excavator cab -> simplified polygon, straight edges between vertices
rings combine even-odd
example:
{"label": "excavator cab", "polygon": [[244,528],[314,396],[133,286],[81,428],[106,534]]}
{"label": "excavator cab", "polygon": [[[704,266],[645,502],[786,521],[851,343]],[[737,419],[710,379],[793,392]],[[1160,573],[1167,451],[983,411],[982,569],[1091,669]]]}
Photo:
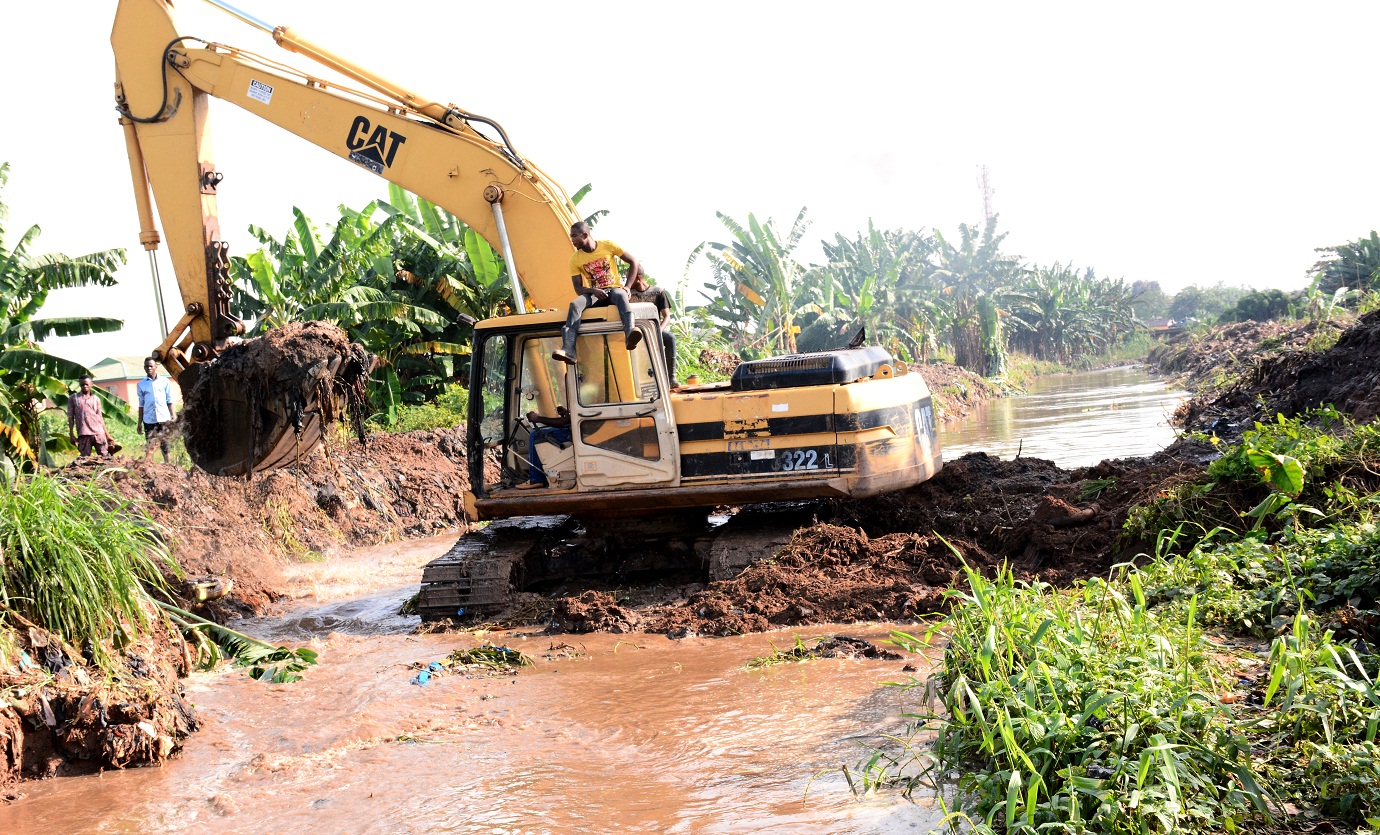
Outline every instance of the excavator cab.
{"label": "excavator cab", "polygon": [[[679,484],[679,451],[656,312],[652,305],[634,305],[635,323],[644,336],[637,346],[629,350],[615,309],[597,308],[587,312],[577,340],[576,363],[573,367],[550,356],[561,344],[562,314],[555,312],[506,317],[477,324],[472,360],[469,445],[473,496],[532,504],[560,492],[592,492],[673,486]],[[530,450],[534,428],[525,417],[530,410],[547,417],[557,415],[562,409],[571,417],[572,442],[564,446],[548,443],[539,456],[549,487],[540,491],[518,491],[514,488],[529,480],[533,464]]]}

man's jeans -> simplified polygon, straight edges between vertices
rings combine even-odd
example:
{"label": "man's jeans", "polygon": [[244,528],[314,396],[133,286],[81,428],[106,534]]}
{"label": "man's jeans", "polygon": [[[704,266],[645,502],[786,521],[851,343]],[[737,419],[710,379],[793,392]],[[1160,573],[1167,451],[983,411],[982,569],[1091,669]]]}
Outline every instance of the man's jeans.
{"label": "man's jeans", "polygon": [[579,294],[570,302],[566,322],[562,329],[563,343],[563,350],[568,356],[575,357],[575,345],[582,314],[586,309],[605,306],[611,303],[615,305],[619,311],[625,335],[632,332],[633,322],[628,292],[620,287],[607,291],[608,299],[602,301],[593,295]]}

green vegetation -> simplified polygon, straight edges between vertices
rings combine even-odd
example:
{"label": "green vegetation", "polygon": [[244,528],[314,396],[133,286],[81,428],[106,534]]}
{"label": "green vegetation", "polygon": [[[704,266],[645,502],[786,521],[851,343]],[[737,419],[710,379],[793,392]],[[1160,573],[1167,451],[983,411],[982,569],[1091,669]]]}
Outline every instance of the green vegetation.
{"label": "green vegetation", "polygon": [[381,412],[371,419],[371,423],[392,432],[437,429],[454,429],[467,420],[468,391],[457,382],[445,387],[444,391],[432,401],[414,405],[402,405],[397,409],[394,421],[389,425]]}
{"label": "green vegetation", "polygon": [[158,603],[171,621],[180,628],[195,652],[198,666],[206,670],[213,669],[228,657],[235,667],[247,667],[252,678],[273,683],[290,683],[301,679],[300,673],[317,664],[319,654],[308,648],[293,649],[283,646],[275,646],[168,604]]}
{"label": "green vegetation", "polygon": [[52,631],[76,646],[89,646],[94,657],[104,662],[112,644],[117,646],[149,626],[151,614],[145,586],[164,589],[163,570],[176,572],[160,531],[136,505],[92,480],[64,480],[41,471],[17,477],[12,485],[0,491],[0,553],[5,557],[0,572],[0,603]]}
{"label": "green vegetation", "polygon": [[445,658],[443,665],[452,669],[467,667],[480,667],[493,670],[530,666],[535,662],[519,650],[486,644],[476,648],[456,650]]}
{"label": "green vegetation", "polygon": [[[819,658],[817,649],[807,646],[802,638],[797,635],[793,646],[783,650],[778,648],[772,643],[773,651],[768,655],[750,659],[745,665],[747,669],[763,669],[780,665],[798,663]],[[823,643],[824,638],[815,639],[817,643]]]}
{"label": "green vegetation", "polygon": [[991,378],[1005,374],[1013,351],[1068,366],[1087,366],[1089,357],[1113,354],[1138,332],[1133,289],[1120,279],[1099,279],[1094,272],[1056,264],[1049,267],[1029,265],[1002,249],[1005,233],[998,233],[996,217],[977,227],[960,223],[956,237],[936,231],[880,230],[871,225],[854,239],[838,234],[823,243],[827,263],[805,267],[793,255],[808,226],[803,208],[786,236],[769,220],[760,223],[752,214],[744,226],[721,214],[720,219],[734,237],[728,242],[706,242],[692,253],[687,269],[703,254],[712,273],[705,291],[710,300],[703,310],[728,349],[741,358],[843,347],[862,328],[870,341],[911,362],[945,355],[961,366]]}
{"label": "green vegetation", "polygon": [[1316,249],[1324,255],[1312,268],[1318,275],[1320,289],[1325,295],[1348,289],[1373,291],[1380,290],[1380,234],[1371,229],[1369,236],[1338,245]]}
{"label": "green vegetation", "polygon": [[[68,336],[112,332],[123,326],[120,320],[98,317],[38,318],[38,314],[53,289],[114,285],[114,271],[125,262],[124,250],[110,250],[73,258],[59,253],[32,255],[28,251],[41,232],[38,226],[29,227],[15,242],[7,237],[8,206],[0,199],[0,476],[14,471],[16,462],[52,464],[51,454],[72,449],[65,428],[57,435],[45,436],[41,429],[41,415],[45,398],[64,408],[71,383],[89,371],[82,365],[48,354],[38,343],[50,336]],[[98,389],[111,421],[132,423],[119,400]],[[0,164],[0,191],[7,184],[9,164]]]}
{"label": "green vegetation", "polygon": [[[1380,826],[1380,774],[1376,735],[1380,725],[1380,686],[1376,684],[1375,624],[1380,623],[1380,537],[1378,533],[1380,428],[1350,425],[1331,411],[1258,426],[1210,467],[1205,477],[1164,493],[1133,518],[1128,534],[1155,537],[1155,556],[1139,569],[1128,565],[1068,590],[1018,582],[1004,569],[993,578],[967,571],[967,590],[950,592],[955,607],[939,629],[949,637],[941,669],[928,683],[911,679],[904,688],[926,687],[932,712],[918,718],[935,737],[923,746],[919,732],[877,753],[861,768],[857,789],[899,785],[908,793],[958,775],[958,806],[950,820],[968,819],[974,831],[1151,832],[1275,831],[1296,813],[1370,827]],[[920,642],[902,635],[897,642],[914,650]]]}

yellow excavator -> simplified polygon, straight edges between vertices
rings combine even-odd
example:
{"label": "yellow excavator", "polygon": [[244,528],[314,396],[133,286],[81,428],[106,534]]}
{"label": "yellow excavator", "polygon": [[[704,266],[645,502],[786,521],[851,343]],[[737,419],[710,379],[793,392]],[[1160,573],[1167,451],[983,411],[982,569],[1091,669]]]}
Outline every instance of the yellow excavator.
{"label": "yellow excavator", "polygon": [[[683,552],[707,559],[705,517],[715,507],[819,498],[864,497],[909,487],[930,478],[942,465],[930,393],[920,376],[876,346],[744,361],[729,381],[672,389],[653,305],[632,304],[641,343],[629,349],[615,308],[592,308],[582,316],[573,366],[553,359],[572,292],[570,227],[580,219],[567,193],[516,150],[503,129],[491,119],[418,95],[316,45],[286,27],[272,25],[218,0],[205,1],[271,35],[277,45],[313,60],[349,82],[310,75],[245,50],[183,34],[175,27],[171,0],[119,0],[111,39],[117,66],[116,100],[127,146],[144,247],[153,250],[161,240],[152,209],[156,206],[184,305],[184,314],[153,353],[177,379],[189,401],[183,419],[202,440],[192,451],[196,464],[217,475],[244,475],[286,466],[317,444],[342,395],[359,389],[370,363],[355,346],[327,345],[300,351],[308,361],[274,363],[278,377],[266,382],[237,358],[245,325],[231,314],[227,248],[220,235],[216,201],[222,178],[210,155],[209,97],[225,100],[454,213],[503,254],[516,314],[474,323],[466,443],[471,485],[463,500],[471,520],[542,518],[489,526],[425,569],[420,607],[425,618],[488,613],[506,604],[514,592],[552,578],[592,571],[622,570],[606,543],[595,560],[571,558],[569,543],[596,530],[634,538],[645,547],[669,531],[700,543]],[[572,442],[537,448],[548,489],[517,489],[532,473],[528,412],[570,415]]]}

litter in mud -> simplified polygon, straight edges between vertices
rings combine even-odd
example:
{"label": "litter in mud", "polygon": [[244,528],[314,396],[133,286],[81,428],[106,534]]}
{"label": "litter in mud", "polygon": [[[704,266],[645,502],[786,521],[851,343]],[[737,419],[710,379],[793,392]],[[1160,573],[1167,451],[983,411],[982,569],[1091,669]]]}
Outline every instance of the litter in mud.
{"label": "litter in mud", "polygon": [[418,671],[409,683],[425,687],[432,679],[449,674],[460,674],[467,678],[482,677],[498,677],[515,675],[520,668],[534,665],[533,659],[520,651],[503,646],[485,644],[476,648],[455,650],[444,659],[427,663],[417,662],[408,668]]}

